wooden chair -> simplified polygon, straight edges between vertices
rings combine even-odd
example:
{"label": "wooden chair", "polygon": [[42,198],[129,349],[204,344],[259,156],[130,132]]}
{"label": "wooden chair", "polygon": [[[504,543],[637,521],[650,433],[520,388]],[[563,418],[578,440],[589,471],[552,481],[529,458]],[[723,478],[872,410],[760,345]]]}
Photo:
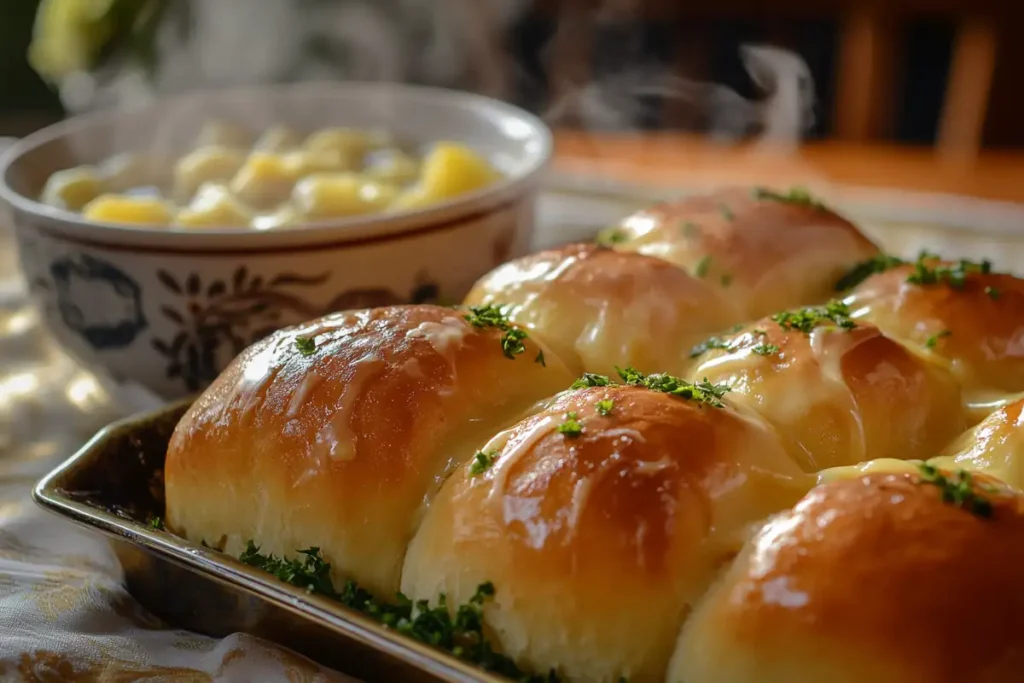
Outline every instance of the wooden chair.
{"label": "wooden chair", "polygon": [[[712,3],[693,3],[682,0],[537,0],[536,9],[556,18],[557,30],[551,46],[550,99],[556,102],[578,84],[587,82],[596,17],[670,22],[681,30],[689,24],[724,19],[754,20],[771,26],[784,47],[787,21],[812,17],[838,19],[840,30],[836,63],[832,127],[834,139],[856,142],[876,141],[890,136],[894,122],[899,48],[899,21],[927,14],[955,20],[957,29],[936,142],[937,154],[960,159],[976,156],[983,145],[1000,39],[1024,10],[1011,0],[861,0],[775,0],[767,11],[763,2],[752,0],[718,0]],[[707,38],[692,32],[687,40],[680,40],[674,67],[685,77],[701,72],[709,47]],[[679,114],[669,104],[663,115],[669,121]]]}

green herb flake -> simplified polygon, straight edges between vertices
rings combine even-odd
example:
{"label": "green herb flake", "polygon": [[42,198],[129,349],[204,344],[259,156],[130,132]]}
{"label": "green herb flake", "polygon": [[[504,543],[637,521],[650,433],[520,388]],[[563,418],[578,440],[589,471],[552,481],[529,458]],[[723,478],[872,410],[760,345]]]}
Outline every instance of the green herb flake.
{"label": "green herb flake", "polygon": [[377,621],[386,627],[418,641],[449,652],[463,660],[486,670],[523,683],[558,683],[560,679],[556,672],[532,675],[519,669],[511,659],[495,651],[485,636],[483,626],[483,605],[496,594],[492,582],[480,583],[471,599],[456,609],[454,619],[449,611],[444,593],[440,595],[434,608],[425,600],[413,601],[399,593],[393,602],[383,602],[351,580],[338,592],[330,579],[330,564],[325,561],[317,547],[299,551],[303,558],[288,560],[259,552],[259,548],[250,540],[239,559],[244,563],[270,573],[280,580],[334,600]]}
{"label": "green herb flake", "polygon": [[598,413],[603,416],[609,416],[614,406],[614,399],[605,399],[603,400],[599,400],[596,405]]}
{"label": "green herb flake", "polygon": [[729,206],[723,203],[719,203],[718,208],[719,212],[725,220],[730,221],[735,220],[735,215]]}
{"label": "green herb flake", "polygon": [[689,239],[695,237],[699,234],[699,226],[695,223],[691,221],[686,221],[682,223],[682,229],[684,236]]}
{"label": "green herb flake", "polygon": [[713,258],[709,255],[704,255],[697,264],[694,271],[694,275],[699,278],[704,278],[707,274]]}
{"label": "green herb flake", "polygon": [[821,202],[815,199],[805,188],[797,186],[792,188],[787,192],[783,193],[771,190],[767,188],[754,188],[753,195],[756,199],[773,201],[811,208],[818,210],[827,210],[827,207]]}
{"label": "green herb flake", "polygon": [[848,305],[840,301],[833,300],[822,306],[809,307],[797,310],[778,313],[772,316],[772,320],[785,330],[796,330],[808,334],[817,327],[828,324],[833,324],[848,331],[856,327],[856,323],[849,317],[850,313]]}
{"label": "green herb flake", "polygon": [[988,274],[992,272],[992,263],[987,260],[976,262],[962,259],[952,264],[942,264],[937,255],[927,252],[922,252],[915,261],[913,270],[908,276],[905,282],[921,286],[938,285],[944,284],[956,290],[962,290],[969,274]]}
{"label": "green herb flake", "polygon": [[994,287],[990,286],[986,286],[984,289],[985,294],[991,299],[995,301],[999,299],[1001,295],[1001,291]]}
{"label": "green herb flake", "polygon": [[[523,341],[529,337],[526,331],[513,325],[500,305],[488,304],[487,305],[470,307],[470,313],[464,316],[465,320],[478,329],[494,328],[501,330],[503,334],[500,340],[501,349],[506,358],[512,359],[526,351]],[[544,366],[542,354],[539,361]]]}
{"label": "green herb flake", "polygon": [[315,341],[312,337],[306,337],[300,336],[295,338],[295,345],[300,354],[304,356],[309,356],[315,353],[317,347]]}
{"label": "green herb flake", "polygon": [[608,247],[628,241],[629,237],[625,231],[617,227],[610,227],[599,232],[596,238],[597,244]]}
{"label": "green herb flake", "polygon": [[778,345],[761,343],[753,347],[752,351],[756,354],[764,356],[773,355],[779,352],[780,348]]}
{"label": "green herb flake", "polygon": [[721,399],[731,390],[727,384],[712,384],[705,378],[702,382],[690,383],[680,378],[665,374],[660,374],[645,375],[630,366],[624,369],[615,368],[623,382],[630,386],[640,386],[652,390],[695,401],[702,405],[708,405],[719,408],[725,407]]}
{"label": "green herb flake", "polygon": [[928,337],[925,343],[926,348],[930,349],[934,349],[940,339],[947,337],[951,335],[951,330],[946,329]]}
{"label": "green herb flake", "polygon": [[474,456],[469,472],[471,476],[477,476],[487,471],[497,460],[498,451],[478,451]]}
{"label": "green herb flake", "polygon": [[984,518],[992,517],[993,509],[991,501],[975,491],[972,475],[965,470],[958,470],[949,477],[935,466],[925,463],[918,464],[922,483],[933,485],[940,489],[943,501],[957,507],[966,509],[977,516]]}
{"label": "green herb flake", "polygon": [[608,386],[612,383],[607,376],[591,373],[584,373],[582,377],[578,379],[570,386],[570,390],[576,390],[591,387],[599,387]]}
{"label": "green herb flake", "polygon": [[837,281],[834,287],[835,291],[840,292],[852,289],[873,275],[881,273],[907,263],[903,259],[890,255],[880,254],[857,264]]}
{"label": "green herb flake", "polygon": [[540,364],[542,367],[546,367],[546,361],[542,349],[535,358],[535,362]]}
{"label": "green herb flake", "polygon": [[569,411],[565,415],[565,421],[558,426],[557,431],[569,438],[577,438],[583,433],[583,425],[578,421],[576,412]]}
{"label": "green herb flake", "polygon": [[724,287],[729,287],[731,284],[733,279],[731,274],[723,274],[720,279],[721,285]]}
{"label": "green herb flake", "polygon": [[155,530],[165,530],[164,522],[160,516],[155,516],[148,521],[148,527]]}
{"label": "green herb flake", "polygon": [[718,349],[727,351],[731,349],[731,341],[722,338],[717,336],[712,336],[693,347],[690,351],[690,358],[695,358],[711,350]]}

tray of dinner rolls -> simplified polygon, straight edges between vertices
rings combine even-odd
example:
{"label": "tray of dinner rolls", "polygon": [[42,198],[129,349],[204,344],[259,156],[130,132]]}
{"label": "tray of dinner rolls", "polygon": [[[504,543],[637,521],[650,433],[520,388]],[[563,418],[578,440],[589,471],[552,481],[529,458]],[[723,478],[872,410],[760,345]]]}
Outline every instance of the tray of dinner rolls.
{"label": "tray of dinner rolls", "polygon": [[131,593],[168,623],[214,635],[243,631],[265,636],[366,680],[561,681],[706,683],[1017,682],[1024,680],[1024,282],[981,257],[931,252],[890,254],[822,200],[800,188],[720,190],[642,208],[589,241],[549,248],[501,265],[478,281],[459,306],[415,305],[344,311],[272,334],[251,346],[195,400],[111,426],[40,483],[34,495],[42,506],[113,537]]}

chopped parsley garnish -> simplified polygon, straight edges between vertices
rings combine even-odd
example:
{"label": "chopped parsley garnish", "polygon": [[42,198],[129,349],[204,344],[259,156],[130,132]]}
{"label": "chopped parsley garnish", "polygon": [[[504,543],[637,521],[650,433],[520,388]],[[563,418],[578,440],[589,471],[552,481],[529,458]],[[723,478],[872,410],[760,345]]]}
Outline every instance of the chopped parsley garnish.
{"label": "chopped parsley garnish", "polygon": [[992,263],[987,260],[976,262],[962,259],[952,264],[941,264],[937,255],[923,251],[915,262],[913,271],[908,275],[906,282],[922,286],[944,284],[954,289],[962,289],[969,274],[987,274],[992,272]]}
{"label": "chopped parsley garnish", "polygon": [[603,230],[599,232],[596,238],[596,242],[600,245],[605,246],[609,246],[625,242],[629,239],[628,233],[617,227],[611,227]]}
{"label": "chopped parsley garnish", "polygon": [[731,350],[731,342],[717,336],[713,336],[694,346],[690,351],[690,358],[695,358],[713,349]]}
{"label": "chopped parsley garnish", "polygon": [[928,337],[925,343],[926,348],[930,349],[934,348],[940,339],[947,337],[951,335],[951,330],[946,329]]}
{"label": "chopped parsley garnish", "polygon": [[243,563],[256,567],[274,575],[279,580],[304,589],[308,592],[323,595],[337,599],[338,595],[335,591],[330,576],[330,564],[324,560],[318,547],[311,547],[297,552],[305,559],[290,559],[278,558],[271,554],[259,554],[259,548],[250,540],[240,558]]}
{"label": "chopped parsley garnish", "polygon": [[[526,331],[513,326],[501,306],[489,304],[481,306],[470,306],[470,313],[463,317],[473,326],[480,329],[489,328],[496,328],[503,332],[500,342],[503,354],[509,359],[513,359],[525,351],[524,339],[529,338]],[[539,362],[543,363],[543,358],[541,354]]]}
{"label": "chopped parsley garnish", "polygon": [[985,294],[993,300],[998,300],[1001,295],[1001,291],[994,287],[990,286],[986,286],[984,289]]}
{"label": "chopped parsley garnish", "polygon": [[706,276],[712,261],[712,257],[709,255],[704,255],[696,265],[694,273],[696,277],[703,278]]}
{"label": "chopped parsley garnish", "polygon": [[544,367],[546,367],[546,363],[544,355],[542,349],[535,358],[535,362],[540,364]]}
{"label": "chopped parsley garnish", "polygon": [[699,227],[696,223],[689,221],[685,221],[682,225],[682,230],[685,237],[691,238],[697,235],[699,231]]}
{"label": "chopped parsley garnish", "polygon": [[165,530],[164,522],[160,516],[155,516],[148,521],[148,527],[155,530]]}
{"label": "chopped parsley garnish", "polygon": [[780,350],[780,346],[773,344],[760,343],[753,347],[752,351],[756,354],[764,356],[772,355],[776,353]]}
{"label": "chopped parsley garnish", "polygon": [[993,513],[993,508],[990,500],[975,492],[971,474],[961,469],[948,476],[932,465],[922,462],[918,467],[920,471],[922,482],[936,486],[940,489],[943,501],[960,508],[964,508],[977,516],[985,518],[991,517]]}
{"label": "chopped parsley garnish", "polygon": [[475,454],[469,471],[471,476],[476,476],[481,474],[488,470],[497,460],[498,451],[479,451]]}
{"label": "chopped parsley garnish", "polygon": [[838,280],[834,288],[838,293],[855,287],[874,274],[878,274],[906,263],[903,259],[891,255],[879,254],[856,265]]}
{"label": "chopped parsley garnish", "polygon": [[571,411],[566,413],[565,417],[565,421],[558,426],[557,431],[562,434],[570,438],[574,438],[578,437],[582,434],[583,428],[582,424],[578,421],[576,412]]}
{"label": "chopped parsley garnish", "polygon": [[735,219],[735,215],[728,205],[722,203],[718,203],[718,209],[723,218],[728,221],[732,221]]}
{"label": "chopped parsley garnish", "polygon": [[611,412],[614,406],[614,399],[605,399],[603,400],[599,400],[596,405],[599,414],[603,416],[608,416]]}
{"label": "chopped parsley garnish", "polygon": [[295,338],[295,345],[299,352],[304,356],[309,356],[315,353],[316,349],[316,345],[315,340],[311,337],[306,337],[300,336]]}
{"label": "chopped parsley garnish", "polygon": [[720,279],[721,284],[723,287],[727,287],[731,285],[732,279],[732,274],[723,274]]}
{"label": "chopped parsley garnish", "polygon": [[608,386],[612,383],[607,376],[591,373],[584,373],[582,377],[578,379],[570,386],[570,390],[575,390],[590,387],[599,387]]}
{"label": "chopped parsley garnish", "polygon": [[826,206],[821,202],[815,199],[805,188],[799,187],[793,187],[787,193],[782,193],[765,188],[755,188],[753,194],[756,199],[774,201],[812,208],[819,210],[825,210]]}
{"label": "chopped parsley garnish", "polygon": [[650,390],[664,393],[716,407],[725,407],[721,399],[730,389],[726,384],[712,384],[706,379],[697,383],[691,383],[677,377],[661,373],[649,375],[645,375],[630,366],[624,369],[616,368],[624,383],[630,386],[641,386]]}
{"label": "chopped parsley garnish", "polygon": [[394,603],[381,601],[352,581],[348,581],[340,592],[336,590],[330,577],[331,566],[322,556],[319,548],[313,547],[298,552],[305,558],[288,560],[259,552],[259,548],[250,540],[239,559],[244,563],[270,573],[280,580],[334,600],[379,622],[385,627],[451,654],[483,669],[525,683],[558,683],[560,679],[554,670],[545,675],[530,675],[518,668],[511,659],[495,651],[485,637],[483,630],[483,606],[496,592],[491,581],[480,584],[468,602],[458,607],[453,618],[449,611],[444,593],[440,595],[434,608],[425,600],[413,601],[399,592]]}
{"label": "chopped parsley garnish", "polygon": [[772,316],[772,320],[785,330],[797,330],[806,334],[810,334],[812,330],[819,326],[831,323],[847,331],[856,327],[856,323],[849,317],[850,313],[848,305],[839,301],[831,301],[823,306],[809,307],[797,310],[778,313]]}
{"label": "chopped parsley garnish", "polygon": [[[695,358],[711,350],[736,351],[741,349],[742,338],[730,340],[715,336],[707,339],[692,348],[690,352],[690,357]],[[774,344],[768,344],[763,341],[750,348],[755,353],[761,355],[770,355],[779,351],[780,347]],[[767,337],[767,330],[756,328],[749,333],[756,337]],[[730,332],[735,333],[742,329],[742,324]]]}

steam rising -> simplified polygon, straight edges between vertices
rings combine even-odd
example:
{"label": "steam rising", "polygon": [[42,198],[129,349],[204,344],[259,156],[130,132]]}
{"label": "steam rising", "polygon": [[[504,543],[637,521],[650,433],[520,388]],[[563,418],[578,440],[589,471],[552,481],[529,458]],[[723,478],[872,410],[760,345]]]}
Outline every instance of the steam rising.
{"label": "steam rising", "polygon": [[[514,100],[513,83],[527,81],[526,71],[502,45],[501,38],[529,4],[524,0],[258,0],[193,1],[174,4],[158,35],[159,67],[151,84],[139,71],[115,66],[102,73],[68,80],[61,94],[71,111],[124,105],[197,89],[301,81],[348,80],[413,82],[463,88]],[[574,124],[588,130],[633,131],[658,118],[666,102],[689,113],[712,139],[725,143],[752,136],[775,146],[795,146],[814,122],[815,86],[806,62],[795,52],[767,45],[742,45],[739,56],[761,95],[749,100],[727,85],[679,78],[666,66],[645,61],[638,41],[625,40],[624,53],[609,73],[562,85],[560,94],[539,112],[552,125]],[[607,24],[621,3],[605,2],[602,10],[587,17],[562,17],[559,21]],[[560,68],[550,50],[545,50],[545,66],[549,76]]]}

